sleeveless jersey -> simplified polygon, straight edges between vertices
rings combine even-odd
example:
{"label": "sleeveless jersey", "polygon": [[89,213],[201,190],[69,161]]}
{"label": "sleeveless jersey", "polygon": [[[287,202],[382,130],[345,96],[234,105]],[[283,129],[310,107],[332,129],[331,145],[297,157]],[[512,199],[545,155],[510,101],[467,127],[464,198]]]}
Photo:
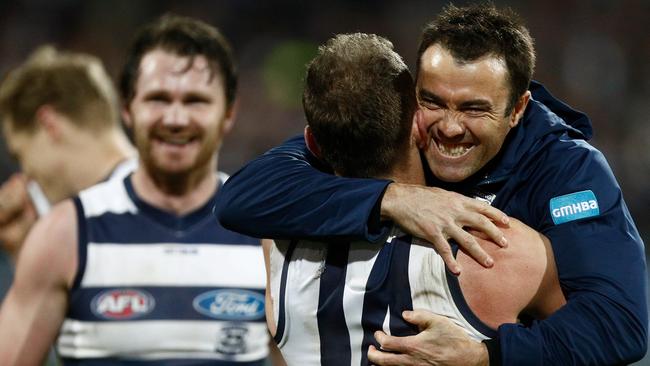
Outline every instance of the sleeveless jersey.
{"label": "sleeveless jersey", "polygon": [[274,317],[277,327],[275,339],[288,365],[368,365],[367,353],[370,343],[378,347],[373,335],[378,329],[397,337],[418,334],[417,328],[403,320],[401,313],[405,310],[421,309],[445,316],[464,329],[470,337],[478,341],[496,336],[496,332],[483,323],[473,314],[462,295],[457,277],[447,271],[442,259],[429,244],[413,238],[394,228],[383,245],[366,242],[333,243],[330,251],[328,244],[308,241],[277,241],[271,252],[270,283]]}
{"label": "sleeveless jersey", "polygon": [[[211,214],[220,190],[204,206],[189,214],[179,217],[149,205],[136,196],[128,175],[125,179],[112,179],[81,192],[75,200],[79,230],[78,270],[69,298],[69,309],[57,342],[57,349],[65,365],[110,365],[129,364],[200,365],[263,364],[268,354],[268,336],[264,313],[265,270],[260,240],[225,230]],[[220,173],[220,186],[226,175]]]}

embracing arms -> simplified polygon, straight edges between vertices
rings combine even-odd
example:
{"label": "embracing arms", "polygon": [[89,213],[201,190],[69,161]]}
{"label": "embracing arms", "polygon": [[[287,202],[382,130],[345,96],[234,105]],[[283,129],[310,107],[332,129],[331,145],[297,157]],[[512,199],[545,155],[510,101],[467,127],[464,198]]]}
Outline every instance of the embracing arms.
{"label": "embracing arms", "polygon": [[[482,202],[440,189],[394,183],[386,180],[341,178],[333,175],[307,149],[302,137],[294,137],[283,144],[252,161],[231,177],[222,188],[221,199],[214,209],[223,227],[252,236],[285,239],[289,238],[321,240],[354,238],[378,242],[386,232],[381,219],[391,219],[414,234],[431,242],[441,254],[452,271],[458,273],[460,270],[447,244],[447,239],[452,238],[467,250],[470,255],[485,266],[491,266],[492,262],[473,237],[462,228],[469,227],[485,233],[501,245],[505,245],[503,235],[494,222],[506,226],[508,218],[500,211]],[[411,216],[419,216],[418,220],[410,220]],[[400,221],[408,216],[408,220]]]}

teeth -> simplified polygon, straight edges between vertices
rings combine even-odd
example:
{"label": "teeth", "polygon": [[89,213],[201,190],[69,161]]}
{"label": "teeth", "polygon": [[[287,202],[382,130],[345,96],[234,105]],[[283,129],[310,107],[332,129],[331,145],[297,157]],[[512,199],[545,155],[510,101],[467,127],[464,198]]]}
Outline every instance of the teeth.
{"label": "teeth", "polygon": [[166,143],[177,145],[181,145],[186,144],[192,139],[188,138],[181,138],[177,137],[173,138],[169,137],[171,138],[166,138],[162,140]]}
{"label": "teeth", "polygon": [[451,144],[447,145],[439,142],[437,144],[439,151],[445,155],[453,157],[457,157],[463,155],[470,150],[471,150],[472,146],[459,145],[455,144]]}

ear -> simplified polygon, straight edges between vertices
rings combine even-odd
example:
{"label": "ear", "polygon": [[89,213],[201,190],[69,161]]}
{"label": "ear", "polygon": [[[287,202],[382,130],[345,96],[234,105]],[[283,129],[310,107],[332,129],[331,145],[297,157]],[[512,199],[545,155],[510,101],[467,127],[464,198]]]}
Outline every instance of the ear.
{"label": "ear", "polygon": [[230,107],[225,114],[225,118],[222,125],[222,135],[226,135],[232,130],[239,108],[239,99],[235,99]]}
{"label": "ear", "polygon": [[320,159],[322,155],[320,148],[312,132],[311,128],[307,125],[304,130],[304,139],[307,146],[307,147],[313,155]]}
{"label": "ear", "polygon": [[46,104],[41,106],[37,109],[35,114],[36,122],[46,133],[52,140],[57,141],[61,140],[62,132],[63,128],[62,123],[63,116],[58,112],[50,105]]}
{"label": "ear", "polygon": [[516,103],[509,122],[510,127],[513,128],[518,125],[519,122],[523,116],[531,96],[531,92],[527,90],[517,101]]}
{"label": "ear", "polygon": [[121,108],[121,115],[125,125],[127,128],[131,129],[133,128],[133,124],[131,116],[131,113],[128,106],[126,105]]}
{"label": "ear", "polygon": [[416,140],[418,148],[422,150],[427,150],[430,140],[428,135],[427,126],[425,125],[424,118],[422,109],[418,107],[414,115],[413,119],[414,127],[417,132],[416,136]]}

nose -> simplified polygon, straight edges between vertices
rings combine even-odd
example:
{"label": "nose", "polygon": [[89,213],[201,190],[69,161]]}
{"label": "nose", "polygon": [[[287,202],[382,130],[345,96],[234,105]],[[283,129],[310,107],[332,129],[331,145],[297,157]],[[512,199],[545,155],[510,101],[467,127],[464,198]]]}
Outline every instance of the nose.
{"label": "nose", "polygon": [[450,138],[454,138],[461,137],[465,134],[465,126],[462,121],[460,114],[453,111],[446,110],[444,114],[441,119],[437,124],[437,129],[440,137]]}
{"label": "nose", "polygon": [[190,119],[189,114],[185,107],[180,103],[172,103],[166,110],[163,116],[163,124],[169,126],[184,126],[188,124]]}

